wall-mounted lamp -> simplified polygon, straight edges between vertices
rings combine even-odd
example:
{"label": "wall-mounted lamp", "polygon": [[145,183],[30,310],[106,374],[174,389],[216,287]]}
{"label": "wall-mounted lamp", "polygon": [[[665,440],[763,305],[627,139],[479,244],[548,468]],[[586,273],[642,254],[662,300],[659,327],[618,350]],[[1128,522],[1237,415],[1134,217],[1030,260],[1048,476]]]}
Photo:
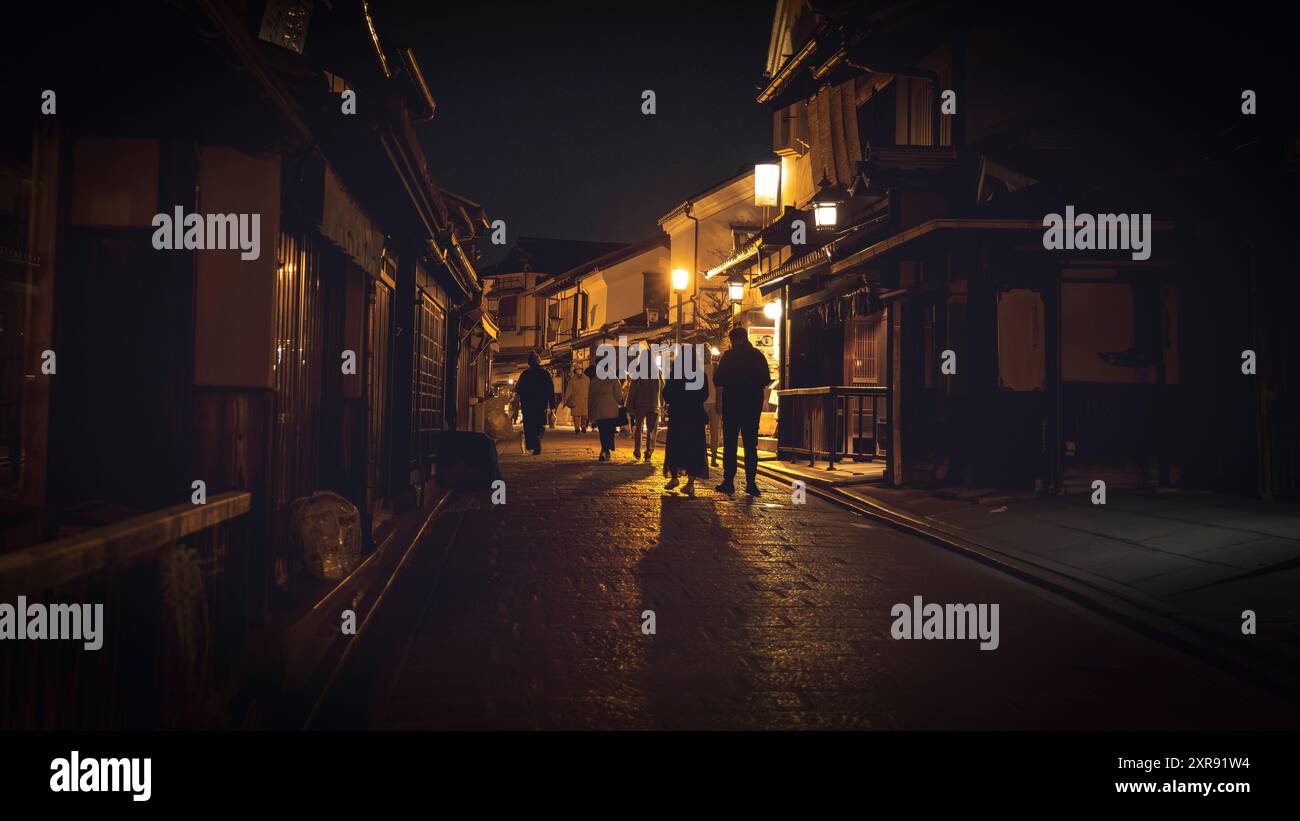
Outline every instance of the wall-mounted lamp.
{"label": "wall-mounted lamp", "polygon": [[815,224],[817,231],[830,231],[835,229],[838,223],[838,207],[844,200],[844,192],[840,187],[831,183],[825,172],[819,186],[819,191],[812,203]]}

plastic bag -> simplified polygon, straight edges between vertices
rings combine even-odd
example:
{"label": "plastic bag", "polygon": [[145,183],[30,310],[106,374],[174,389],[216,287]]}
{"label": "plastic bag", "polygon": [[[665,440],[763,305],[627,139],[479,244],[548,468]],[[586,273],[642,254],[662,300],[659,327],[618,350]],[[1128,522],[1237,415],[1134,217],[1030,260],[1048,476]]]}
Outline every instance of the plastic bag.
{"label": "plastic bag", "polygon": [[500,396],[489,398],[484,402],[485,412],[485,433],[497,441],[511,439],[514,435],[513,426],[508,415],[506,398]]}
{"label": "plastic bag", "polygon": [[291,517],[292,531],[303,549],[303,560],[309,572],[317,578],[335,580],[344,578],[356,568],[360,559],[361,529],[359,512],[356,506],[340,495],[329,491],[320,491],[311,496],[297,499],[291,504]]}

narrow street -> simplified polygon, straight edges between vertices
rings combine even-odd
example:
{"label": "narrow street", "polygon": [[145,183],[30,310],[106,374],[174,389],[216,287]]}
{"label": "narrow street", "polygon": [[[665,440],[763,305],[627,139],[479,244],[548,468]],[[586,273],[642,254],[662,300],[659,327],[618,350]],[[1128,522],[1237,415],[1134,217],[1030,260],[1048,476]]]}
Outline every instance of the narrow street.
{"label": "narrow street", "polygon": [[[659,452],[653,466],[632,463],[630,439],[620,439],[613,463],[598,463],[596,435],[551,430],[542,457],[521,456],[517,447],[501,443],[507,502],[494,507],[487,493],[456,493],[432,525],[341,679],[321,725],[383,729],[776,728],[944,729],[1267,728],[1296,726],[1296,709],[1192,659],[1115,625],[1049,592],[1002,574],[957,554],[873,523],[811,497],[799,507],[777,482],[761,478],[762,498],[714,493],[718,472],[692,499],[664,491]],[[918,595],[926,602],[1000,604],[1000,645],[982,652],[978,640],[897,641],[890,638],[891,608]],[[654,610],[656,633],[642,634],[642,611]]]}

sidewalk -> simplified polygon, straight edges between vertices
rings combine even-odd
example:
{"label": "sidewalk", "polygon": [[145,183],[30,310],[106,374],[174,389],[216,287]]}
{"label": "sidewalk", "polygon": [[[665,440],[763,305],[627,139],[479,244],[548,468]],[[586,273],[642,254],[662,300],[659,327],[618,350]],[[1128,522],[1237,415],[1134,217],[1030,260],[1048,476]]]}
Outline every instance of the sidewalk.
{"label": "sidewalk", "polygon": [[[1105,506],[1091,504],[1089,492],[1048,498],[991,488],[900,489],[867,482],[855,474],[769,460],[764,467],[882,511],[912,519],[941,535],[953,536],[994,553],[1119,598],[1145,610],[1215,635],[1242,650],[1242,639],[1250,640],[1252,655],[1300,657],[1300,505],[1233,498],[1205,492],[1109,492]],[[1257,613],[1257,636],[1243,636],[1241,629],[1243,610]]]}

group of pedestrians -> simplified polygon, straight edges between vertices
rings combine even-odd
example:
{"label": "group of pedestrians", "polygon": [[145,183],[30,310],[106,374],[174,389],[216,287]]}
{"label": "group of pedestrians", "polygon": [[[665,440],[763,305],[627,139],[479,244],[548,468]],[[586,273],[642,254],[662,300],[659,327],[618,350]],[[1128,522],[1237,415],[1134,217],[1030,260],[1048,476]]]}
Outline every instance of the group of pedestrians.
{"label": "group of pedestrians", "polygon": [[[721,426],[723,442],[723,480],[715,489],[726,494],[734,494],[737,469],[737,440],[744,442],[746,492],[757,497],[757,438],[766,389],[773,382],[766,356],[749,342],[747,330],[738,327],[729,333],[730,346],[701,385],[685,379],[692,367],[664,367],[669,377],[628,378],[626,386],[616,377],[600,373],[594,365],[572,373],[560,400],[572,410],[575,430],[581,432],[594,425],[600,437],[600,462],[610,461],[616,448],[616,430],[623,425],[631,427],[634,459],[650,463],[655,448],[661,407],[667,411],[667,435],[663,473],[670,478],[665,489],[681,488],[681,492],[693,497],[696,479],[708,477],[710,445],[716,452],[717,428]],[[536,353],[529,356],[529,367],[519,378],[516,390],[524,422],[525,448],[535,454],[541,454],[541,437],[549,412],[557,403],[550,377]],[[686,345],[678,355],[695,356],[698,348]]]}

